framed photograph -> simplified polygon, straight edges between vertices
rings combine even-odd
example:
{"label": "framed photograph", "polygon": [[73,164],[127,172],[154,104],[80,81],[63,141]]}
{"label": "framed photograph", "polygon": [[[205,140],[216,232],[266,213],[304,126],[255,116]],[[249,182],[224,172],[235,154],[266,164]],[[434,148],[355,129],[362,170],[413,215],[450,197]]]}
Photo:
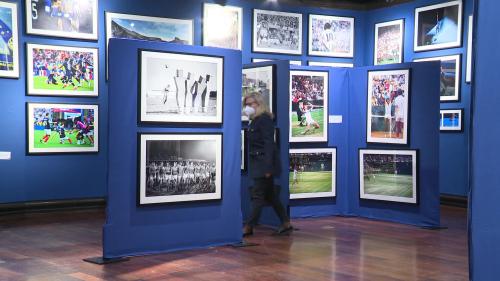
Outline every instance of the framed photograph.
{"label": "framed photograph", "polygon": [[68,0],[50,1],[26,0],[26,28],[28,34],[81,39],[94,40],[98,39],[98,0]]}
{"label": "framed photograph", "polygon": [[360,199],[367,199],[406,203],[417,204],[418,200],[417,177],[418,177],[417,170],[417,150],[381,150],[359,149],[359,165]]}
{"label": "framed photograph", "polygon": [[464,110],[462,109],[447,109],[445,110],[440,110],[440,131],[445,132],[462,132],[463,130],[463,116]]}
{"label": "framed photograph", "polygon": [[222,196],[222,134],[144,134],[138,133],[139,146],[138,167],[139,180],[138,193],[138,204],[142,205],[207,200],[220,200]]}
{"label": "framed photograph", "polygon": [[99,77],[98,48],[88,48],[48,45],[27,44],[27,73],[28,95],[63,96],[72,96],[98,97],[98,81]]}
{"label": "framed photograph", "polygon": [[324,62],[312,61],[308,61],[308,65],[311,66],[315,66],[334,67],[338,67],[349,68],[353,68],[355,64],[351,63],[347,63],[331,62]]}
{"label": "framed photograph", "polygon": [[472,80],[472,58],[473,38],[473,17],[471,14],[468,18],[468,25],[467,50],[466,71],[466,78],[465,82],[469,84]]}
{"label": "framed photograph", "polygon": [[0,26],[2,42],[0,49],[0,77],[11,78],[19,78],[19,61],[18,28],[17,24],[18,20],[17,15],[17,4],[15,3],[0,1]]}
{"label": "framed photograph", "polygon": [[354,55],[354,18],[322,15],[309,14],[309,22],[308,51],[309,55],[314,56],[343,57],[347,57],[352,58]]}
{"label": "framed photograph", "polygon": [[316,148],[312,149],[290,149],[289,154],[289,187],[290,199],[332,197],[336,197],[336,148]]}
{"label": "framed photograph", "polygon": [[159,52],[140,50],[140,65],[139,122],[151,122],[198,123],[222,124],[223,88],[223,57],[196,55],[176,53]]}
{"label": "framed photograph", "polygon": [[459,0],[422,7],[415,9],[414,52],[457,47],[461,47],[462,17],[462,1]]}
{"label": "framed photograph", "polygon": [[246,134],[246,130],[242,129],[241,132],[241,171],[246,171],[247,169],[247,156],[246,158],[247,152],[247,143]]}
{"label": "framed photograph", "polygon": [[27,154],[34,154],[74,153],[94,153],[98,152],[99,146],[99,126],[98,105],[78,104],[61,104],[27,103],[27,129],[28,145]]}
{"label": "framed photograph", "polygon": [[254,9],[253,14],[252,48],[253,52],[276,53],[298,55],[302,55],[302,15],[303,14]]}
{"label": "framed photograph", "polygon": [[[266,59],[256,58],[252,58],[252,63],[265,62],[271,61],[275,61],[277,60],[271,59]],[[298,60],[289,60],[290,65],[296,65],[300,66],[302,65],[302,61]]]}
{"label": "framed photograph", "polygon": [[232,49],[241,50],[242,48],[242,8],[231,6],[222,6],[218,4],[204,3],[203,6],[203,46],[207,46]]}
{"label": "framed photograph", "polygon": [[409,112],[409,97],[410,69],[402,69],[400,70],[374,71],[368,71],[367,119],[367,143],[373,143],[404,144],[408,144]]}
{"label": "framed photograph", "polygon": [[440,89],[440,101],[447,102],[452,102],[460,100],[460,87],[461,67],[460,63],[461,59],[461,55],[453,55],[449,56],[437,57],[418,59],[414,59],[414,62],[433,61],[441,61]]}
{"label": "framed photograph", "polygon": [[399,19],[397,20],[375,24],[375,34],[374,61],[374,65],[379,65],[401,63],[403,62],[404,48],[403,49],[404,29],[404,19]]}
{"label": "framed photograph", "polygon": [[328,125],[327,121],[328,111],[328,71],[300,71],[292,70],[290,73],[290,119],[289,142],[327,142],[327,131]]}
{"label": "framed photograph", "polygon": [[[243,68],[242,73],[242,102],[244,97],[252,93],[256,92],[262,95],[267,107],[272,113],[275,112],[274,98],[274,65],[269,66],[255,67],[249,67]],[[249,121],[249,118],[242,111],[241,116],[241,120],[245,122]]]}

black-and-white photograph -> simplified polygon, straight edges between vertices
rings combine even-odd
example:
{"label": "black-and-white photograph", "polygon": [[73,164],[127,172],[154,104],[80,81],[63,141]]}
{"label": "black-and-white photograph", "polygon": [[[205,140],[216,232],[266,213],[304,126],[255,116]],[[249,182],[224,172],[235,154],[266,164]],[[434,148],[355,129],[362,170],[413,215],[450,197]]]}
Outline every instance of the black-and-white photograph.
{"label": "black-and-white photograph", "polygon": [[140,176],[139,205],[148,204],[221,199],[221,184],[222,134],[217,134],[140,134]]}
{"label": "black-and-white photograph", "polygon": [[223,57],[217,57],[159,52],[141,51],[140,90],[140,122],[169,122],[192,123],[222,123],[222,104],[223,95],[222,91],[223,63]]}
{"label": "black-and-white photograph", "polygon": [[255,9],[253,14],[254,18],[253,23],[253,38],[252,43],[254,53],[255,52],[294,54],[298,55],[302,54],[302,15],[300,14]]}
{"label": "black-and-white photograph", "polygon": [[308,46],[309,55],[319,56],[342,57],[353,57],[354,53],[354,18],[322,15],[317,15],[309,14],[309,23]]}

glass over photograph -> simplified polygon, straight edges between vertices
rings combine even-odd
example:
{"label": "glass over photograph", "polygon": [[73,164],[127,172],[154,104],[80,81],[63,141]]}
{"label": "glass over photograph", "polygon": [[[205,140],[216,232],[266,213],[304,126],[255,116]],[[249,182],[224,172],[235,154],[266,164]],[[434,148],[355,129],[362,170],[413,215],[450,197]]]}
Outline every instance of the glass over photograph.
{"label": "glass over photograph", "polygon": [[375,25],[375,34],[374,65],[379,65],[399,63],[403,63],[403,55],[404,51],[403,49],[404,27],[404,19],[392,21],[389,22],[379,23]]}
{"label": "glass over photograph", "polygon": [[204,3],[203,10],[203,46],[206,46],[242,50],[242,8],[231,6],[223,6],[216,4]]}
{"label": "glass over photograph", "polygon": [[354,51],[354,18],[309,14],[309,37],[308,45],[309,55],[337,57],[353,57]]}
{"label": "glass over photograph", "polygon": [[[262,95],[263,99],[266,103],[266,107],[270,110],[271,114],[273,111],[273,100],[274,96],[273,89],[273,66],[263,66],[265,67],[260,67],[244,68],[242,71],[242,102],[244,97],[250,94],[254,93],[258,93]],[[249,121],[249,118],[242,111],[241,115],[242,121]]]}
{"label": "glass over photograph", "polygon": [[302,55],[302,14],[262,10],[255,9],[253,15],[253,35],[252,44],[254,52],[281,53]]}
{"label": "glass over photograph", "polygon": [[441,61],[440,86],[440,101],[446,102],[447,101],[460,101],[460,83],[461,55],[453,55],[451,56],[437,57],[418,59],[414,59],[414,62],[435,61]]}
{"label": "glass over photograph", "polygon": [[19,45],[18,47],[17,6],[15,3],[4,2],[0,1],[0,77],[17,78],[19,77]]}

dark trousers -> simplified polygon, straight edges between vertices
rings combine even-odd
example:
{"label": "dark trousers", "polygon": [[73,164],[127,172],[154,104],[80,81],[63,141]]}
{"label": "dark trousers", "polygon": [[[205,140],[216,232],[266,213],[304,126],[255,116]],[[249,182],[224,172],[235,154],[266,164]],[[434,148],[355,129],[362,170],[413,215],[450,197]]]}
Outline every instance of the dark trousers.
{"label": "dark trousers", "polygon": [[270,204],[273,208],[282,223],[289,222],[289,218],[284,208],[279,199],[277,191],[274,187],[274,181],[272,176],[268,178],[258,178],[254,179],[254,185],[251,192],[252,204],[252,211],[247,224],[252,227],[258,223],[262,209],[266,204]]}

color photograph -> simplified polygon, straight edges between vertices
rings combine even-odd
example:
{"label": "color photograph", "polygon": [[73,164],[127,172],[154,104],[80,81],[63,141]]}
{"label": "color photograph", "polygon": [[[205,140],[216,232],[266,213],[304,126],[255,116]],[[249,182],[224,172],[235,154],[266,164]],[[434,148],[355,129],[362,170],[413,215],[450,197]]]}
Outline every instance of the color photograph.
{"label": "color photograph", "polygon": [[83,39],[94,40],[98,39],[98,0],[54,0],[50,1],[26,0],[26,9],[27,21],[26,26],[28,34],[32,34],[59,37]]}
{"label": "color photograph", "polygon": [[[273,105],[274,93],[273,86],[274,66],[265,66],[261,67],[257,67],[245,68],[242,71],[242,102],[244,97],[248,95],[256,92],[260,94],[263,98],[266,103],[267,108],[272,112],[274,111],[273,109],[274,103]],[[242,111],[241,115],[242,121],[249,121],[249,118]]]}
{"label": "color photograph", "polygon": [[359,152],[359,165],[360,199],[378,200],[417,204],[417,150],[377,150],[361,149]]}
{"label": "color photograph", "polygon": [[28,140],[28,154],[69,153],[87,153],[98,152],[98,105],[58,104],[27,103],[27,110]]}
{"label": "color photograph", "polygon": [[253,52],[292,54],[298,55],[302,54],[302,14],[263,10],[254,9],[253,16],[253,33],[252,42]]}
{"label": "color photograph", "polygon": [[451,56],[437,57],[418,59],[414,59],[414,62],[435,61],[441,61],[440,88],[440,101],[446,102],[447,101],[451,101],[451,102],[460,100],[460,83],[461,55],[453,55]]}
{"label": "color photograph", "polygon": [[329,197],[335,197],[336,193],[336,148],[315,149],[291,149],[289,153],[289,187],[290,199],[312,198]]}
{"label": "color photograph", "polygon": [[340,57],[353,57],[354,53],[354,18],[333,16],[319,15],[309,14],[309,36],[308,45],[309,55],[319,56]]}
{"label": "color photograph", "polygon": [[140,138],[139,173],[139,205],[193,201],[222,199],[222,191],[222,134],[139,134]]}
{"label": "color photograph", "polygon": [[404,52],[403,48],[404,28],[404,19],[375,24],[375,34],[374,65],[379,65],[399,63],[403,63],[403,56]]}
{"label": "color photograph", "polygon": [[203,46],[206,46],[242,50],[242,8],[231,6],[222,6],[217,4],[205,3],[203,5]]}
{"label": "color photograph", "polygon": [[327,142],[328,93],[328,72],[320,71],[290,71],[290,119],[289,142]]}
{"label": "color photograph", "polygon": [[18,43],[17,12],[17,5],[14,3],[4,2],[0,2],[0,77],[13,78],[19,78],[19,48]]}
{"label": "color photograph", "polygon": [[463,118],[462,118],[464,110],[462,109],[448,109],[444,110],[440,110],[440,131],[449,132],[459,132],[463,131]]}
{"label": "color photograph", "polygon": [[367,127],[367,143],[374,143],[409,144],[407,139],[409,124],[408,125],[409,108],[409,92],[410,72],[408,68],[401,70],[375,71],[368,72]]}
{"label": "color photograph", "polygon": [[458,0],[429,6],[422,7],[415,9],[414,52],[457,47],[461,46],[462,18],[462,1]]}

